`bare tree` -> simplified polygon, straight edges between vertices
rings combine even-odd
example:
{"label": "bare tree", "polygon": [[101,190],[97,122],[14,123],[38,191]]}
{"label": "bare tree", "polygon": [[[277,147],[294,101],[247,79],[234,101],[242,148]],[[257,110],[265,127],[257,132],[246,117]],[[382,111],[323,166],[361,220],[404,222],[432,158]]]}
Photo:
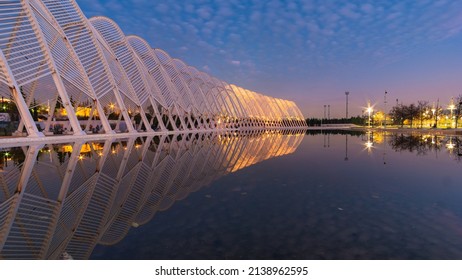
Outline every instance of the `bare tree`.
{"label": "bare tree", "polygon": [[413,103],[412,102],[409,106],[405,106],[405,109],[406,117],[410,122],[411,129],[413,126],[413,120],[419,116],[419,110],[417,106]]}
{"label": "bare tree", "polygon": [[429,110],[429,103],[428,101],[424,101],[420,100],[419,102],[418,100],[418,109],[420,124],[420,128],[424,127],[423,126],[423,122],[426,118],[427,120],[429,116],[427,113]]}
{"label": "bare tree", "polygon": [[455,127],[457,130],[458,125],[458,121],[461,116],[462,104],[462,94],[456,98],[456,107],[457,105],[455,112]]}
{"label": "bare tree", "polygon": [[406,117],[405,106],[401,104],[397,104],[396,106],[392,107],[391,112],[390,110],[390,115],[392,118],[395,124],[399,124],[402,127],[404,123],[405,117]]}
{"label": "bare tree", "polygon": [[437,128],[438,124],[438,117],[442,112],[442,108],[439,104],[439,97],[436,104],[436,108],[431,109],[434,110],[434,121],[435,123],[433,127],[436,128]]}

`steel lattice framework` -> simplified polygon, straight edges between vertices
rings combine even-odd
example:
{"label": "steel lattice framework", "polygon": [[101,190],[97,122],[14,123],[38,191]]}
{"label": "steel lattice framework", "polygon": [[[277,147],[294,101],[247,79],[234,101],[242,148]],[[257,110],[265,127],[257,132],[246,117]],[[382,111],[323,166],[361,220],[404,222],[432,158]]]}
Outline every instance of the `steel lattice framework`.
{"label": "steel lattice framework", "polygon": [[169,209],[174,203],[225,175],[271,158],[294,153],[304,137],[304,130],[291,131],[285,130],[265,131],[249,130],[239,132],[195,134],[183,134],[179,137],[164,135],[125,139],[113,138],[103,141],[23,146],[2,148],[0,180],[0,259],[57,259],[71,256],[76,259],[87,259],[97,244],[115,244],[124,238],[130,229],[148,223],[157,212]]}
{"label": "steel lattice framework", "polygon": [[[142,38],[135,36],[126,36],[115,22],[105,17],[86,18],[74,0],[0,0],[0,97],[13,103],[18,113],[10,117],[19,121],[16,134],[37,137],[53,134],[53,127],[59,123],[67,134],[80,135],[99,132],[109,134],[126,132],[133,133],[140,131],[199,131],[221,129],[242,129],[300,127],[306,126],[303,115],[294,102],[267,96],[227,83],[187,65],[179,59],[171,58],[165,51],[153,48]],[[37,108],[47,108],[42,117],[41,124],[37,124]]]}

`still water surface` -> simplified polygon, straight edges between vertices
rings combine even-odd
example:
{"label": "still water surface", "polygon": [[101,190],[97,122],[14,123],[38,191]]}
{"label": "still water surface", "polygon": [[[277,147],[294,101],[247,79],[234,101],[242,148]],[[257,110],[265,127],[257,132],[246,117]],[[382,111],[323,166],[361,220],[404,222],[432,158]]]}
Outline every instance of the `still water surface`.
{"label": "still water surface", "polygon": [[132,230],[122,242],[113,247],[97,246],[91,258],[178,259],[462,259],[462,147],[459,139],[454,137],[365,134],[351,134],[321,134],[305,136],[295,152],[285,156],[265,161],[217,180],[208,187],[190,195],[186,200],[176,202],[168,211],[158,213],[149,225]]}
{"label": "still water surface", "polygon": [[[3,148],[1,160],[0,227],[0,259],[36,258],[113,259],[462,259],[462,139],[456,137],[323,131],[305,135],[299,132],[216,135],[200,135],[110,140],[100,142],[53,144],[39,146]],[[18,192],[18,187],[23,180],[27,186]]]}

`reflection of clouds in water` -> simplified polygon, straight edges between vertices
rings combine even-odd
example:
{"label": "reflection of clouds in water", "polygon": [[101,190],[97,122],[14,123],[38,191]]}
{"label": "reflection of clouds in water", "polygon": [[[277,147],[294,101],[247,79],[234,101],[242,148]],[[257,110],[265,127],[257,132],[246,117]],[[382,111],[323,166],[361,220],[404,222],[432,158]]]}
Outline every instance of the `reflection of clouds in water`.
{"label": "reflection of clouds in water", "polygon": [[[345,136],[340,134],[331,136],[331,148],[322,149],[324,134],[307,136],[294,154],[274,161],[268,161],[220,180],[220,188],[211,188],[205,193],[190,196],[190,201],[176,204],[174,209],[157,216],[153,223],[146,226],[151,235],[135,232],[118,245],[109,248],[101,246],[95,249],[93,258],[123,258],[160,259],[460,259],[462,255],[462,211],[460,205],[461,193],[458,185],[441,186],[442,179],[450,175],[454,183],[460,181],[459,165],[444,153],[436,160],[432,154],[416,157],[417,152],[395,152],[389,149],[389,136],[373,153],[381,153],[386,146],[390,163],[384,166],[381,157],[373,157],[361,152],[366,138]],[[351,157],[346,164],[343,159],[346,138],[348,140]]]}
{"label": "reflection of clouds in water", "polygon": [[[246,197],[230,188],[239,184],[244,189],[252,189],[253,183],[242,184],[235,182],[237,175],[220,180],[223,190],[213,189],[207,194],[210,198],[198,194],[192,204],[184,203],[178,208],[158,216],[150,227],[155,233],[154,237],[147,234],[136,234],[115,247],[97,249],[94,257],[99,258],[182,259],[421,259],[460,258],[462,253],[460,249],[462,221],[455,212],[442,205],[424,202],[404,194],[399,190],[403,186],[372,186],[348,184],[313,186],[288,180],[290,188],[265,184],[257,182],[260,187],[248,192]],[[131,252],[134,257],[127,257]]]}
{"label": "reflection of clouds in water", "polygon": [[17,155],[7,160],[21,159],[11,164],[0,173],[0,258],[8,259],[29,258],[68,258],[87,259],[97,243],[109,245],[120,242],[132,226],[137,227],[150,221],[157,211],[167,210],[178,200],[184,199],[192,192],[196,191],[222,176],[273,157],[293,153],[303,137],[300,131],[242,132],[234,135],[198,134],[110,140],[91,143],[54,144],[16,148]]}

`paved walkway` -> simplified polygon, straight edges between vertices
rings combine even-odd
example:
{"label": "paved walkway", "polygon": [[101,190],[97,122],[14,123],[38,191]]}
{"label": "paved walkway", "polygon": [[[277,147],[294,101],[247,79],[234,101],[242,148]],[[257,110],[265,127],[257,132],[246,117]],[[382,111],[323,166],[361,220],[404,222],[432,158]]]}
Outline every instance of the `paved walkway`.
{"label": "paved walkway", "polygon": [[[241,132],[252,132],[263,131],[266,129],[257,127],[253,128],[242,128],[238,129],[226,128],[215,129],[199,130],[171,131],[138,132],[130,133],[100,134],[72,135],[55,135],[43,137],[8,136],[0,136],[0,147],[11,147],[26,143],[26,144],[33,143],[39,144],[46,143],[55,143],[85,141],[95,141],[109,139],[114,139],[136,137],[142,137],[166,135],[194,134],[199,133],[201,134],[212,133]],[[299,131],[304,129],[307,127],[287,127],[285,128],[268,128],[268,130],[295,130]]]}

